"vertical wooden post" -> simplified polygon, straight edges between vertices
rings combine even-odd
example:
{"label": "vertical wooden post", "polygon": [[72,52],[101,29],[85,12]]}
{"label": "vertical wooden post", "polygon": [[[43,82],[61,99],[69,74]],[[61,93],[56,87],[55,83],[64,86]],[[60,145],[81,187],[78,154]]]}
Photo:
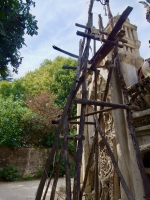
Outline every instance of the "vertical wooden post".
{"label": "vertical wooden post", "polygon": [[[81,166],[82,159],[83,145],[83,141],[81,140],[79,140],[77,146],[76,163],[75,168],[74,185],[73,200],[79,200],[80,194],[80,184]],[[86,46],[83,55],[82,59],[83,65],[82,63],[83,69],[82,67],[83,71],[84,81],[82,85],[82,98],[85,99],[86,99],[87,95],[86,86],[86,81],[87,67],[89,54],[90,40],[91,39],[87,39]],[[84,133],[85,114],[86,108],[86,104],[83,104],[81,107],[81,114],[79,130],[79,134],[81,137]],[[88,26],[92,27],[92,13],[91,13],[93,5],[93,0],[90,0],[90,2],[88,14]]]}
{"label": "vertical wooden post", "polygon": [[71,186],[70,171],[69,157],[68,154],[68,140],[67,138],[69,129],[68,131],[68,120],[66,116],[64,123],[64,142],[63,147],[64,145],[64,152],[65,164],[66,170],[65,168],[66,172],[66,200],[71,200]]}
{"label": "vertical wooden post", "polygon": [[50,200],[54,200],[55,198],[56,189],[59,176],[62,162],[63,155],[64,151],[63,152],[63,148],[62,146],[60,153],[58,165],[58,167],[55,174],[54,180],[52,185],[52,189],[51,193]]}

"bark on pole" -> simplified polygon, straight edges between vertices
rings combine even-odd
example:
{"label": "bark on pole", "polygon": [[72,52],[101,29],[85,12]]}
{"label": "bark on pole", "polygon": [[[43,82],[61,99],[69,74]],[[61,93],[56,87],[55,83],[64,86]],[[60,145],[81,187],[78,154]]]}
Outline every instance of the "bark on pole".
{"label": "bark on pole", "polygon": [[64,143],[63,141],[64,145],[64,153],[66,173],[66,200],[71,200],[71,185],[70,170],[69,158],[68,153],[68,131],[69,133],[68,124],[68,120],[66,116],[64,124]]}
{"label": "bark on pole", "polygon": [[[81,140],[79,140],[77,146],[76,162],[75,169],[74,183],[73,200],[79,200],[80,196],[80,184],[81,166],[82,159],[83,145],[83,141]],[[86,99],[87,94],[86,87],[86,78],[87,68],[89,53],[90,43],[90,39],[87,39],[86,45],[82,58],[83,65],[82,63],[83,68],[82,69],[83,71],[84,81],[82,85],[82,98]],[[84,133],[85,114],[86,110],[86,104],[83,104],[81,107],[81,114],[79,130],[79,134],[81,137]],[[90,1],[90,2],[88,14],[88,25],[91,26],[92,26],[92,13],[91,13],[93,5],[93,0]]]}
{"label": "bark on pole", "polygon": [[81,75],[80,80],[76,86],[76,77],[74,82],[75,83],[73,83],[71,91],[66,104],[64,108],[60,122],[56,130],[55,138],[54,139],[54,143],[53,147],[52,147],[46,163],[45,169],[41,178],[41,179],[38,189],[37,194],[35,200],[41,200],[42,195],[45,183],[47,176],[48,171],[52,162],[54,155],[58,147],[59,140],[60,140],[59,136],[62,128],[63,126],[64,120],[70,107],[74,97],[75,97],[76,94],[79,88],[83,81],[83,75],[82,77]]}

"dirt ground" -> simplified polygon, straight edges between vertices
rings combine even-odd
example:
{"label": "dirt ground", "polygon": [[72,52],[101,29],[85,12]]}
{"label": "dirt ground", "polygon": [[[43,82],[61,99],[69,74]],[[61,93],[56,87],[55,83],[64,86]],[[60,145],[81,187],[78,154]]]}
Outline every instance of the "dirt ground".
{"label": "dirt ground", "polygon": [[[40,180],[32,180],[34,181],[30,181],[12,182],[6,183],[0,182],[0,200],[35,200],[35,196]],[[64,189],[65,183],[65,179],[61,178],[60,178],[58,182],[57,190],[58,190],[59,192],[60,188]],[[65,199],[61,194],[60,192],[56,195],[55,199],[59,199],[61,200]],[[49,200],[50,198],[50,192],[51,188],[50,186],[46,200]],[[58,194],[60,194],[61,196],[58,198]]]}

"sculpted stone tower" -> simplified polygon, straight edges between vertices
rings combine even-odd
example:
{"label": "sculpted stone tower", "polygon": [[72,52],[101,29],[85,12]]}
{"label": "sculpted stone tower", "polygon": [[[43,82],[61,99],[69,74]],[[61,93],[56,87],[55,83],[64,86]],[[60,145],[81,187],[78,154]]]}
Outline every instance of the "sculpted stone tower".
{"label": "sculpted stone tower", "polygon": [[[103,131],[118,162],[119,167],[128,186],[133,195],[136,200],[144,200],[143,195],[144,194],[142,181],[137,162],[134,148],[129,129],[128,128],[125,111],[121,109],[117,109],[103,114],[103,122],[101,123],[101,127]],[[137,72],[139,68],[143,65],[143,59],[140,55],[139,49],[140,47],[140,42],[138,39],[137,31],[137,27],[129,22],[128,18],[123,25],[122,30],[125,30],[125,35],[124,39],[128,41],[123,48],[119,48],[119,55],[121,63],[121,69],[127,86],[130,91],[133,84],[138,84]],[[127,200],[126,194],[119,183],[119,181],[111,162],[109,155],[100,137],[99,140],[99,177],[100,199],[103,200],[107,199],[114,200]],[[111,82],[111,87],[106,101],[110,102],[123,104],[122,90],[121,89],[120,82],[117,75],[117,70],[114,66]],[[92,137],[94,134],[94,129],[92,125],[85,125],[85,134],[84,151],[83,158],[82,175],[84,175],[84,172],[92,142],[93,142]],[[97,88],[98,86],[97,96],[98,100],[102,101],[103,97],[104,90],[108,73],[108,70],[103,68],[98,71]],[[141,127],[136,128],[138,140],[139,144],[144,145],[149,149],[148,144],[150,148],[150,128],[148,129],[150,122],[149,120],[145,129],[140,129]],[[92,191],[94,183],[94,164],[90,169],[87,185],[85,191],[87,194],[87,199],[91,199],[91,196],[94,196],[94,191]],[[88,87],[88,99],[94,99],[94,75],[89,76],[87,83]],[[146,111],[135,112],[133,115],[135,123],[141,116],[150,116],[150,108]],[[105,61],[104,61],[99,64],[106,66],[108,62],[112,60],[112,52],[106,57]],[[111,29],[109,22],[104,31],[110,33]],[[87,122],[95,122],[92,116],[87,117]],[[119,15],[113,18],[114,24],[118,21]],[[90,107],[87,107],[87,113],[91,112]],[[148,163],[149,168],[147,170],[147,174],[150,169],[150,163]],[[145,147],[140,146],[141,151]],[[79,114],[79,107],[78,109],[78,116]]]}
{"label": "sculpted stone tower", "polygon": [[[140,55],[139,49],[141,44],[141,43],[138,39],[137,30],[137,26],[131,24],[129,19],[127,19],[123,25],[121,29],[125,31],[125,34],[124,39],[128,41],[128,43],[124,44],[124,46],[123,48],[119,48],[120,59],[122,64],[122,72],[124,76],[126,83],[127,87],[128,86],[132,85],[138,82],[137,75],[137,71],[143,64],[143,59]],[[110,32],[111,30],[110,24],[108,24],[105,29],[105,31]],[[119,15],[112,18],[114,19],[114,23],[115,25],[119,18]],[[111,60],[111,53],[110,56],[107,58]]]}

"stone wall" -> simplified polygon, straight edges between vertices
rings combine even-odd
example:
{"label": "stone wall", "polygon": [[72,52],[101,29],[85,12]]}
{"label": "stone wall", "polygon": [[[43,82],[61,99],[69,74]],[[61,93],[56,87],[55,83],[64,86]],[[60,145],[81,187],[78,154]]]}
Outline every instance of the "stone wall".
{"label": "stone wall", "polygon": [[38,171],[39,169],[43,169],[46,163],[46,160],[48,156],[50,149],[26,148],[13,148],[15,149],[5,147],[1,147],[0,150],[0,168],[2,168],[8,165],[15,165],[15,166],[18,170],[21,177],[25,176],[23,175],[31,174],[31,175]]}

